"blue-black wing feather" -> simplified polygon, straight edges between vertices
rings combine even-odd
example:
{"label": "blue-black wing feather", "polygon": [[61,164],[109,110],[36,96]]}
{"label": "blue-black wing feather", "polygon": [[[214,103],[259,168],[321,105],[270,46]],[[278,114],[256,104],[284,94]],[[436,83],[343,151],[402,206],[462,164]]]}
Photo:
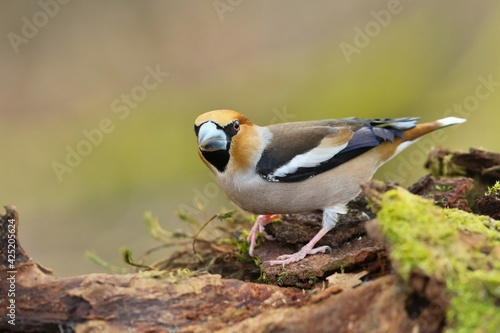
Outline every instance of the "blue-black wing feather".
{"label": "blue-black wing feather", "polygon": [[[414,127],[419,118],[378,119],[365,120],[357,118],[346,118],[346,119],[326,121],[322,124],[331,127],[350,126],[354,133],[346,147],[331,158],[313,167],[300,167],[294,172],[281,177],[279,176],[272,176],[272,172],[282,166],[286,161],[281,158],[278,161],[274,159],[271,152],[264,151],[263,155],[257,167],[257,171],[263,178],[281,182],[299,182],[334,168],[355,158],[386,141],[392,142],[396,137],[403,138],[403,132]],[[304,143],[300,142],[300,152],[305,153]],[[312,142],[317,144],[320,141],[316,138]],[[293,145],[293,142],[288,141],[288,145]],[[311,146],[309,150],[315,149],[315,146]],[[317,121],[313,124],[317,127]]]}

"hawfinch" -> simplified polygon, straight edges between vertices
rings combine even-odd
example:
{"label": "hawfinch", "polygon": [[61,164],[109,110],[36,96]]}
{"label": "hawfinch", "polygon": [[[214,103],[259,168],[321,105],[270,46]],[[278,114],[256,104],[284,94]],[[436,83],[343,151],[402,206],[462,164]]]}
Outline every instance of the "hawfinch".
{"label": "hawfinch", "polygon": [[252,256],[259,231],[267,239],[272,240],[263,227],[283,213],[300,213],[319,209],[323,211],[322,229],[297,253],[279,256],[271,265],[286,264],[299,261],[307,255],[326,251],[329,246],[313,247],[321,238],[336,225],[338,215],[347,213],[346,204],[358,195],[361,183],[369,181],[377,169],[423,135],[446,126],[462,123],[465,119],[450,117],[428,123],[416,124],[419,118],[375,119],[365,120],[358,118],[333,119],[317,121],[282,123],[263,127],[254,124],[242,114],[229,110],[217,110],[202,114],[196,119],[194,129],[198,140],[199,156],[213,173],[221,186],[230,198],[244,210],[259,215],[248,237],[250,245],[249,255]]}

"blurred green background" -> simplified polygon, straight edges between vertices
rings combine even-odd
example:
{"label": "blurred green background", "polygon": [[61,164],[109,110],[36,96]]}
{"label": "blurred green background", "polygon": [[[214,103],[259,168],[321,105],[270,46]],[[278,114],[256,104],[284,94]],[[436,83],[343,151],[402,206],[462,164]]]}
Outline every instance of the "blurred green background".
{"label": "blurred green background", "polygon": [[[451,115],[468,118],[468,122],[454,129],[446,129],[440,139],[415,145],[383,167],[375,178],[393,177],[407,185],[424,174],[422,157],[433,143],[455,149],[467,149],[472,146],[499,151],[500,95],[500,2],[490,1],[259,1],[226,0],[206,1],[71,1],[42,0],[1,2],[0,7],[0,30],[2,35],[0,53],[0,152],[0,203],[17,205],[21,219],[20,239],[33,258],[62,276],[102,271],[83,255],[89,249],[112,263],[120,263],[119,248],[127,245],[137,254],[158,244],[147,235],[143,222],[143,212],[150,210],[168,230],[187,229],[174,213],[181,208],[195,212],[196,197],[206,205],[206,214],[211,215],[230,205],[197,156],[193,122],[197,115],[210,110],[225,108],[239,110],[260,126],[276,122],[346,117],[387,117],[420,116],[427,121]],[[69,157],[72,168],[66,161],[69,150],[79,150],[87,156]],[[94,144],[89,144],[84,132],[94,133]],[[103,120],[108,133],[96,134]],[[159,71],[156,82],[150,75],[151,71]]]}

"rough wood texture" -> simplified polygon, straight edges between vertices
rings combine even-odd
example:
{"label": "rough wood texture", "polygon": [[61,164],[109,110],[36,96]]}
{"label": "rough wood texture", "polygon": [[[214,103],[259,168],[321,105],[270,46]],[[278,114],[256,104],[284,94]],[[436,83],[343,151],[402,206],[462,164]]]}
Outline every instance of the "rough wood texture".
{"label": "rough wood texture", "polygon": [[[0,331],[5,332],[246,332],[308,332],[313,326],[315,332],[330,332],[333,327],[338,331],[363,332],[411,332],[418,323],[418,316],[411,319],[405,308],[406,294],[401,293],[396,276],[385,276],[350,290],[339,286],[323,289],[326,285],[307,291],[297,288],[275,286],[222,278],[218,275],[207,274],[197,275],[167,274],[147,272],[126,275],[92,274],[67,278],[57,278],[51,271],[30,260],[18,242],[17,246],[16,263],[15,327],[4,320],[0,323]],[[18,226],[18,217],[14,208],[9,207],[6,214],[1,217],[0,247],[5,248],[7,232],[5,228],[9,219],[15,219]],[[1,252],[0,273],[4,283],[7,270],[5,253]],[[6,299],[2,297],[0,301],[1,315],[5,319]],[[0,295],[7,295],[6,284],[0,283]],[[359,260],[364,261],[365,257],[355,255],[353,261]]]}
{"label": "rough wood texture", "polygon": [[[194,260],[195,256],[188,250],[178,252],[164,262],[164,270],[122,275],[92,274],[60,279],[49,270],[30,259],[23,249],[18,239],[19,217],[14,207],[6,207],[6,213],[0,217],[0,332],[442,332],[446,325],[446,309],[450,300],[439,281],[414,271],[405,284],[392,273],[391,262],[379,227],[365,199],[361,196],[350,204],[350,213],[342,217],[335,229],[321,240],[320,245],[328,245],[333,249],[328,253],[305,257],[303,261],[283,267],[267,265],[266,261],[297,250],[317,232],[322,217],[317,213],[285,215],[281,222],[267,225],[265,230],[276,237],[276,241],[265,241],[256,248],[256,257],[261,261],[260,270],[251,260],[243,261],[235,246],[198,242],[197,247],[204,260]],[[443,206],[475,211],[481,209],[490,216],[498,218],[500,204],[497,195],[484,196],[484,190],[479,191],[482,197],[476,207],[468,207],[471,181],[467,178],[438,178],[427,176],[412,187],[413,192],[430,197]],[[469,154],[451,153],[440,150],[429,163],[437,174],[456,174],[486,181],[483,187],[498,179],[499,155],[472,149]],[[392,186],[379,183],[364,186],[364,193],[371,198],[370,206],[377,210],[377,197]],[[326,277],[339,272],[350,283],[342,284]],[[8,322],[13,310],[15,318],[15,326]],[[14,310],[8,308],[15,301]],[[250,279],[261,283],[243,281]]]}

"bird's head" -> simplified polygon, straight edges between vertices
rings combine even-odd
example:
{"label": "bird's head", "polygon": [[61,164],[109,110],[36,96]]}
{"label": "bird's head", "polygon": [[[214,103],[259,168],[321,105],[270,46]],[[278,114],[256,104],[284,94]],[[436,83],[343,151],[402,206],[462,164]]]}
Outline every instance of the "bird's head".
{"label": "bird's head", "polygon": [[254,133],[253,128],[253,124],[244,116],[237,112],[229,110],[217,110],[205,113],[199,116],[195,122],[194,129],[198,139],[198,147],[201,158],[207,165],[212,166],[220,172],[224,172],[228,166],[230,160],[233,159],[237,162],[242,162],[248,159],[245,155],[245,148],[248,144],[246,139]]}

